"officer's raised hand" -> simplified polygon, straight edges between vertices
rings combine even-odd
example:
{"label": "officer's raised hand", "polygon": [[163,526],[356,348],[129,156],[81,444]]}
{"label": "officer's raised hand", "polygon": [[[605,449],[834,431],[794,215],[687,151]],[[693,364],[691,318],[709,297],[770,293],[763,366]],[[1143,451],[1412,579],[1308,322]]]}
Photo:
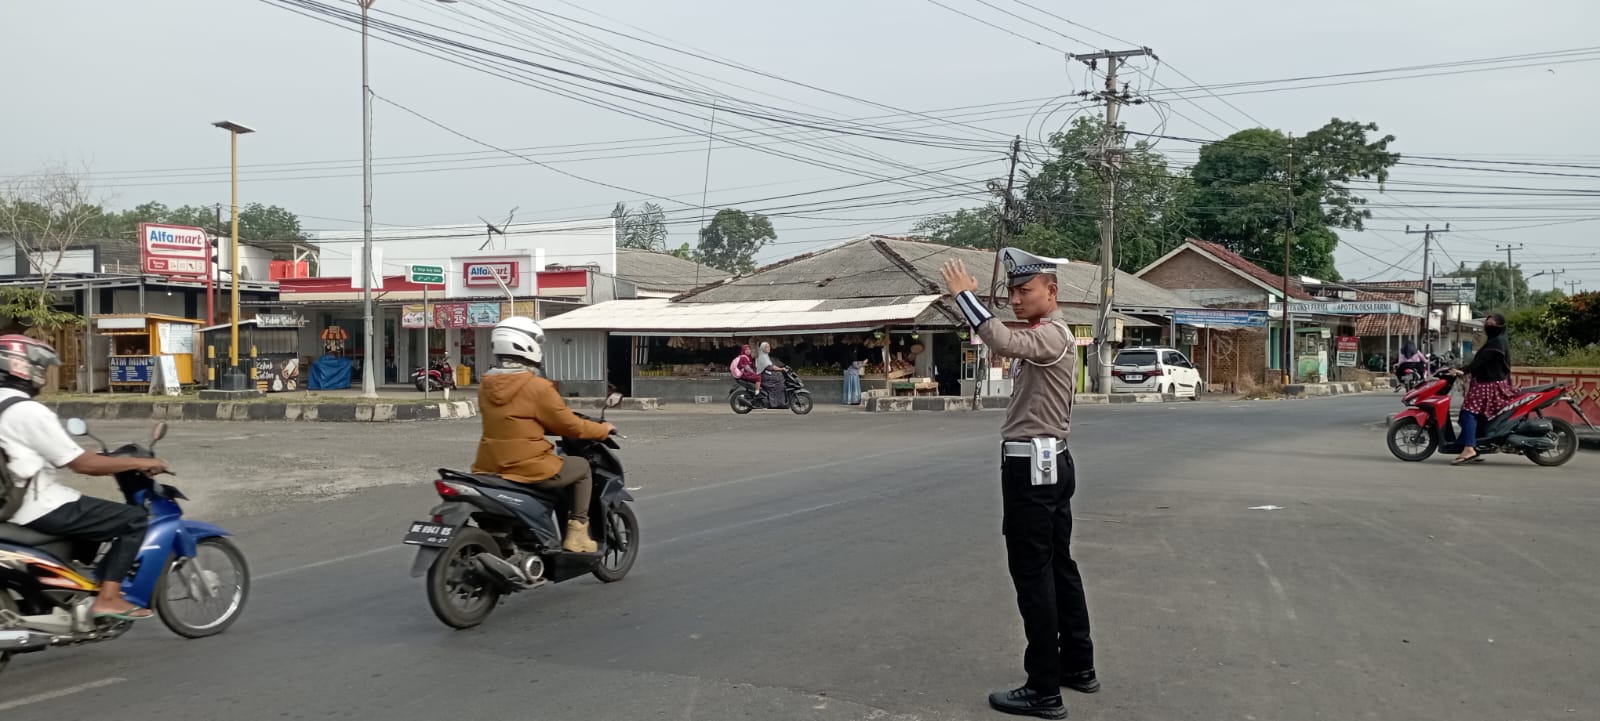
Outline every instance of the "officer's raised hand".
{"label": "officer's raised hand", "polygon": [[943,265],[941,271],[950,295],[954,296],[964,292],[976,292],[979,287],[978,281],[969,274],[963,262],[959,260],[948,260]]}

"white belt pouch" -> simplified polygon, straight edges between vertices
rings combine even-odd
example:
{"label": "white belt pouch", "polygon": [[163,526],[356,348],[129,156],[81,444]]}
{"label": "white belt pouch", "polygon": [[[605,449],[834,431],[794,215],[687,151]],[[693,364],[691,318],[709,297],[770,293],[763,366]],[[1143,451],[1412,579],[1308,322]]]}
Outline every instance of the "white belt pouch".
{"label": "white belt pouch", "polygon": [[1055,485],[1058,479],[1057,456],[1060,441],[1054,438],[1034,438],[1027,442],[1006,442],[1003,446],[1003,454],[1008,457],[1024,457],[1029,459],[1030,477],[1031,484],[1035,486]]}

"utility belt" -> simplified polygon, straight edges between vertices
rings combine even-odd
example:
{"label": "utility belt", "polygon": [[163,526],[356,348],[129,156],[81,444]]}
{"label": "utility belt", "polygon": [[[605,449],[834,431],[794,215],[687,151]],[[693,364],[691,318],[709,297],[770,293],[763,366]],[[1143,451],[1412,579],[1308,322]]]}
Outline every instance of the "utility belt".
{"label": "utility belt", "polygon": [[1007,441],[1003,443],[1003,457],[1028,459],[1031,485],[1037,486],[1056,485],[1058,477],[1058,454],[1066,448],[1066,442],[1058,438],[1042,437],[1023,441]]}

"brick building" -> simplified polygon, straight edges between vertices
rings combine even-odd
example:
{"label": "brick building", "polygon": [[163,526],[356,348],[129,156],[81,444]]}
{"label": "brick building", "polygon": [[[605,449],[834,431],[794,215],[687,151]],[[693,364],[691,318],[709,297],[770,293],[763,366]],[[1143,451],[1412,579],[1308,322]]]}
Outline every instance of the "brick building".
{"label": "brick building", "polygon": [[[1281,376],[1283,279],[1246,258],[1218,244],[1189,238],[1180,246],[1136,273],[1138,278],[1171,291],[1197,308],[1267,310],[1270,316],[1266,327],[1258,329],[1204,329],[1205,340],[1195,343],[1192,360],[1207,374],[1207,387],[1237,387],[1245,382],[1262,383]],[[1324,328],[1317,317],[1292,314],[1296,341],[1293,350],[1301,360],[1295,374],[1303,378],[1312,374],[1327,377],[1326,353],[1313,372],[1308,360],[1327,348],[1332,329]],[[1292,301],[1318,301],[1297,282],[1291,279],[1288,292]]]}

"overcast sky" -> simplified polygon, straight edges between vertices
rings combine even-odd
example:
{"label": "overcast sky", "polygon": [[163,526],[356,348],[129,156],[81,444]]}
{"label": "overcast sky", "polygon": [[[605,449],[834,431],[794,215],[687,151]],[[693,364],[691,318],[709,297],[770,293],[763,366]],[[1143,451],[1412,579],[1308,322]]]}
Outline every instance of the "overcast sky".
{"label": "overcast sky", "polygon": [[[875,118],[853,126],[867,133],[898,122],[900,141],[841,136],[800,146],[735,128],[790,136],[798,133],[723,111],[717,128],[766,151],[717,142],[710,158],[709,205],[774,211],[781,242],[761,255],[767,261],[868,232],[904,232],[916,216],[981,202],[952,195],[958,182],[1004,176],[1006,136],[1042,137],[1063,124],[1073,111],[1047,99],[1083,88],[1085,73],[1061,52],[1126,47],[1099,31],[1154,49],[1163,61],[1127,76],[1139,90],[1192,86],[1179,72],[1207,85],[1401,67],[1592,46],[1600,8],[1584,0],[1295,3],[1242,0],[1094,3],[1028,0],[1078,25],[1045,16],[1015,0],[814,0],[810,2],[479,0],[377,0],[373,17],[473,33],[476,46],[585,73],[620,56],[597,39],[637,55],[607,79],[636,87],[668,71],[673,85],[711,84],[726,97],[768,105],[781,117]],[[88,169],[112,206],[227,203],[227,137],[209,123],[227,118],[259,129],[241,140],[241,201],[279,204],[299,213],[308,229],[358,229],[361,216],[359,36],[262,0],[7,1],[0,11],[0,51],[6,59],[6,110],[0,117],[0,175],[11,176],[63,161]],[[1394,193],[1372,197],[1377,232],[1347,235],[1338,263],[1347,279],[1421,275],[1420,238],[1398,230],[1449,221],[1458,232],[1440,238],[1445,264],[1503,258],[1495,243],[1525,244],[1517,259],[1530,273],[1558,268],[1591,289],[1600,288],[1600,203],[1588,197],[1485,196],[1484,185],[1600,191],[1600,143],[1592,129],[1600,101],[1600,62],[1553,62],[1520,69],[1227,96],[1231,106],[1209,95],[1128,109],[1128,127],[1178,136],[1211,139],[1257,123],[1302,134],[1335,116],[1379,123],[1402,154],[1596,166],[1592,169],[1479,163],[1479,167],[1564,173],[1581,177],[1418,167],[1396,168]],[[371,54],[373,91],[436,121],[435,125],[379,100],[374,106],[375,220],[386,225],[436,225],[504,219],[514,206],[518,221],[605,217],[614,202],[658,198],[673,220],[673,244],[692,241],[706,170],[707,109],[615,90],[665,107],[645,114],[698,133],[616,113],[622,102],[599,97],[600,108],[383,42],[374,38]],[[675,47],[693,48],[776,76],[881,105],[857,102],[567,23],[530,7]],[[905,113],[979,105],[952,125]],[[1195,145],[1169,139],[1160,145],[1178,163],[1193,162]],[[953,8],[1032,39],[1021,38],[952,12]],[[955,171],[873,184],[938,167]],[[594,181],[586,182],[531,163],[531,158]],[[562,77],[522,66],[539,83]],[[517,158],[485,147],[525,148]],[[1521,229],[1594,216],[1598,220]]]}

